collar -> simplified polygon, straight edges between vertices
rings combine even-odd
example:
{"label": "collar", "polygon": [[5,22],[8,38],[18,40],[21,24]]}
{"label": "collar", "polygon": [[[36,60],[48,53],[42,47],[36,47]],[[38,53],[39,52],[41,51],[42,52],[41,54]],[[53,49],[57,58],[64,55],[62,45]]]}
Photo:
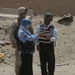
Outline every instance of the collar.
{"label": "collar", "polygon": [[23,26],[20,26],[20,30],[21,29],[30,34],[31,34],[30,31]]}
{"label": "collar", "polygon": [[44,24],[44,26],[49,27],[51,26],[51,24],[47,25]]}

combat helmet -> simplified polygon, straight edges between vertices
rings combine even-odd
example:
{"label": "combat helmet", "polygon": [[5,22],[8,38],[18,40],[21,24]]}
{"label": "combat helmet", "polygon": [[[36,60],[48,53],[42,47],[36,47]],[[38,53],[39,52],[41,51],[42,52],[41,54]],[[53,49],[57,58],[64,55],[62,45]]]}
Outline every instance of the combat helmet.
{"label": "combat helmet", "polygon": [[19,7],[18,9],[18,13],[19,15],[23,13],[26,13],[28,9],[25,7]]}
{"label": "combat helmet", "polygon": [[52,20],[53,18],[53,14],[48,12],[46,14],[45,12],[44,19],[46,18]]}

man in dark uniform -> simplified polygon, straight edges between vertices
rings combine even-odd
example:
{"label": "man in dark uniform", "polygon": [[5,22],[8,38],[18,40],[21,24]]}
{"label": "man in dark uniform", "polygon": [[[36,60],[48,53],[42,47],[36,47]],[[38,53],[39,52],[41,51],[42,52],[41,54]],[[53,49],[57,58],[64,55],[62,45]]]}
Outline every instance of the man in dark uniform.
{"label": "man in dark uniform", "polygon": [[54,75],[55,67],[55,60],[54,47],[54,43],[58,38],[58,33],[56,27],[54,27],[51,23],[51,22],[53,19],[53,14],[51,13],[46,13],[44,16],[44,24],[39,25],[37,32],[37,33],[41,32],[45,32],[46,33],[44,37],[40,37],[40,39],[36,41],[37,49],[39,52],[40,59],[41,69],[41,74],[44,75]]}

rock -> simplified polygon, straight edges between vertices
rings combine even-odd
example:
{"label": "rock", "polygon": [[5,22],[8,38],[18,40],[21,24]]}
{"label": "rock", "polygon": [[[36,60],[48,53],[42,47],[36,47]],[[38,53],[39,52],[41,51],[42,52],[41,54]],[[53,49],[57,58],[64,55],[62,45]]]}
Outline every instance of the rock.
{"label": "rock", "polygon": [[[68,15],[65,15],[60,19],[56,22],[60,24],[65,24],[65,22],[71,23],[73,20],[73,16],[70,14],[66,14]],[[67,23],[67,25],[68,25],[68,24]]]}
{"label": "rock", "polygon": [[9,58],[11,58],[11,55],[9,54],[6,56]]}
{"label": "rock", "polygon": [[1,25],[0,28],[1,31],[3,29]]}

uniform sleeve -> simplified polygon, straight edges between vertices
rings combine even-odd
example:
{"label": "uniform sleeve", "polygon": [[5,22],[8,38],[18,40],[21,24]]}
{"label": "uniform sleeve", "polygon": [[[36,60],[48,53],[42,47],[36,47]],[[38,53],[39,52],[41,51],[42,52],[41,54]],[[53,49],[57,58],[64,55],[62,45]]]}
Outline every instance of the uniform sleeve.
{"label": "uniform sleeve", "polygon": [[52,42],[54,42],[58,40],[58,32],[57,28],[54,28],[53,31],[53,35],[50,40]]}
{"label": "uniform sleeve", "polygon": [[[39,33],[41,29],[40,30],[40,26],[38,26],[36,33],[37,35]],[[36,41],[35,39],[35,44],[36,46],[40,44],[39,43],[38,38]]]}
{"label": "uniform sleeve", "polygon": [[11,42],[15,41],[14,32],[16,28],[16,24],[17,25],[15,21],[11,26],[10,29],[9,34],[9,38]]}
{"label": "uniform sleeve", "polygon": [[34,41],[39,38],[39,34],[32,35],[34,34],[29,35],[22,30],[20,30],[19,29],[18,36],[21,42],[22,41],[24,43],[27,41],[25,40],[30,41]]}

